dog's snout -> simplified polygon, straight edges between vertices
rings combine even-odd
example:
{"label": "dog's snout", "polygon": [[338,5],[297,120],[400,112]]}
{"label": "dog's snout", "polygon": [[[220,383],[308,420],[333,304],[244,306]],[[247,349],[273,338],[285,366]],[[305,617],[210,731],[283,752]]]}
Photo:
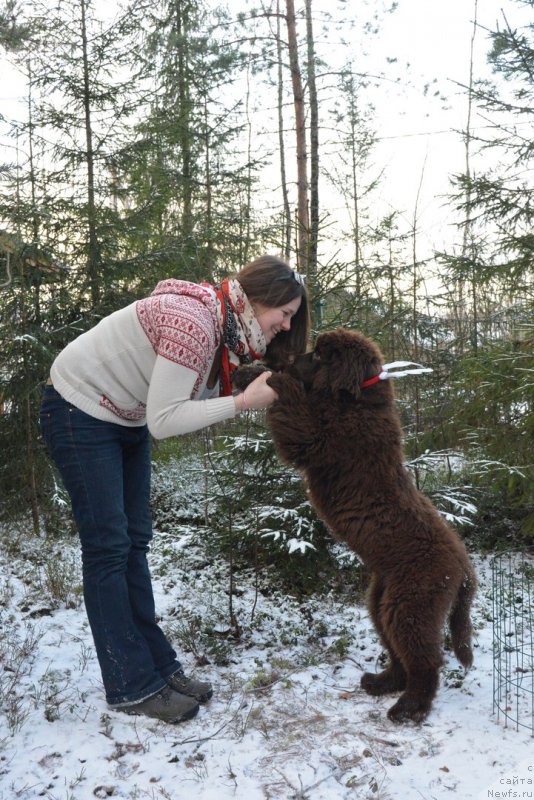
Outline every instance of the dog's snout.
{"label": "dog's snout", "polygon": [[290,375],[298,380],[303,382],[307,387],[311,386],[314,373],[317,363],[314,359],[314,352],[310,352],[305,354],[297,356],[287,370]]}

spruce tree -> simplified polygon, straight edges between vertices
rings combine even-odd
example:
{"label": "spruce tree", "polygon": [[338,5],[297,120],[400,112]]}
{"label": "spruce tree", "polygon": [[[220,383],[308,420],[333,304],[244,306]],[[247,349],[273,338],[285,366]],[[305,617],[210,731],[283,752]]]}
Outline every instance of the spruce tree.
{"label": "spruce tree", "polygon": [[240,258],[247,247],[243,247],[243,237],[255,237],[250,223],[249,192],[254,176],[254,163],[248,163],[243,156],[240,138],[246,123],[243,101],[232,88],[243,64],[242,54],[232,41],[230,22],[220,9],[210,10],[198,0],[167,0],[149,11],[144,20],[147,34],[137,55],[144,70],[147,103],[136,129],[134,143],[124,156],[121,168],[130,203],[130,246],[142,253],[150,280],[172,275],[191,280],[215,279],[240,267]]}
{"label": "spruce tree", "polygon": [[[459,338],[457,352],[464,355],[453,375],[464,388],[458,396],[452,395],[447,414],[449,435],[462,441],[470,448],[476,446],[494,458],[500,456],[510,467],[519,468],[511,477],[500,469],[489,475],[490,492],[499,493],[501,509],[521,504],[526,513],[523,530],[532,536],[534,523],[532,487],[534,483],[530,456],[532,433],[530,423],[534,398],[531,379],[532,313],[534,309],[533,225],[534,219],[534,189],[528,179],[534,154],[529,120],[534,99],[534,25],[529,21],[515,28],[503,13],[497,28],[489,33],[489,62],[493,70],[493,80],[474,80],[469,87],[469,102],[481,109],[489,124],[480,132],[468,131],[471,148],[478,147],[478,173],[474,168],[475,159],[471,153],[464,174],[455,176],[455,201],[462,217],[463,242],[459,253],[442,254],[440,259],[454,282],[464,287],[462,318],[470,327],[470,341]],[[534,0],[519,0],[517,8],[534,8]]]}

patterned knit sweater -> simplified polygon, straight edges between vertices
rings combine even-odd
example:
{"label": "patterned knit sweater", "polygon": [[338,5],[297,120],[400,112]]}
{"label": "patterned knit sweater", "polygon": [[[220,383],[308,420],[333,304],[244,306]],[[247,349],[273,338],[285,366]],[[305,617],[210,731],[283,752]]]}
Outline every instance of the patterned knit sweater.
{"label": "patterned knit sweater", "polygon": [[219,383],[210,392],[206,386],[220,337],[213,289],[180,281],[170,280],[161,282],[152,295],[113,313],[69,344],[54,361],[50,373],[53,385],[65,400],[93,417],[127,426],[140,426],[147,423],[152,435],[158,439],[193,431],[235,416],[236,411],[233,397],[218,397]]}

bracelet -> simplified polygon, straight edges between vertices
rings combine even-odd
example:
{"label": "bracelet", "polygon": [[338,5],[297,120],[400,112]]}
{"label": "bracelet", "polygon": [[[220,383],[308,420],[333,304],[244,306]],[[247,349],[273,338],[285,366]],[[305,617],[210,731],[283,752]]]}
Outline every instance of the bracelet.
{"label": "bracelet", "polygon": [[249,409],[246,399],[246,394],[244,390],[242,394],[243,401],[242,410],[244,411],[248,411]]}

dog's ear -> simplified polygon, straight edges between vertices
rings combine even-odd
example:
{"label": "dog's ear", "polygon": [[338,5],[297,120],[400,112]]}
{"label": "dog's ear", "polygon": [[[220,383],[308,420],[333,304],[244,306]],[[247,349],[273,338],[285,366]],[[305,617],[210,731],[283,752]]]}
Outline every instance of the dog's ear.
{"label": "dog's ear", "polygon": [[361,334],[341,329],[328,332],[319,335],[315,348],[315,355],[324,368],[318,372],[314,387],[328,389],[334,393],[347,392],[355,397],[359,397],[361,393],[361,384],[367,379],[377,374],[380,370],[381,357],[378,351],[367,338]]}

